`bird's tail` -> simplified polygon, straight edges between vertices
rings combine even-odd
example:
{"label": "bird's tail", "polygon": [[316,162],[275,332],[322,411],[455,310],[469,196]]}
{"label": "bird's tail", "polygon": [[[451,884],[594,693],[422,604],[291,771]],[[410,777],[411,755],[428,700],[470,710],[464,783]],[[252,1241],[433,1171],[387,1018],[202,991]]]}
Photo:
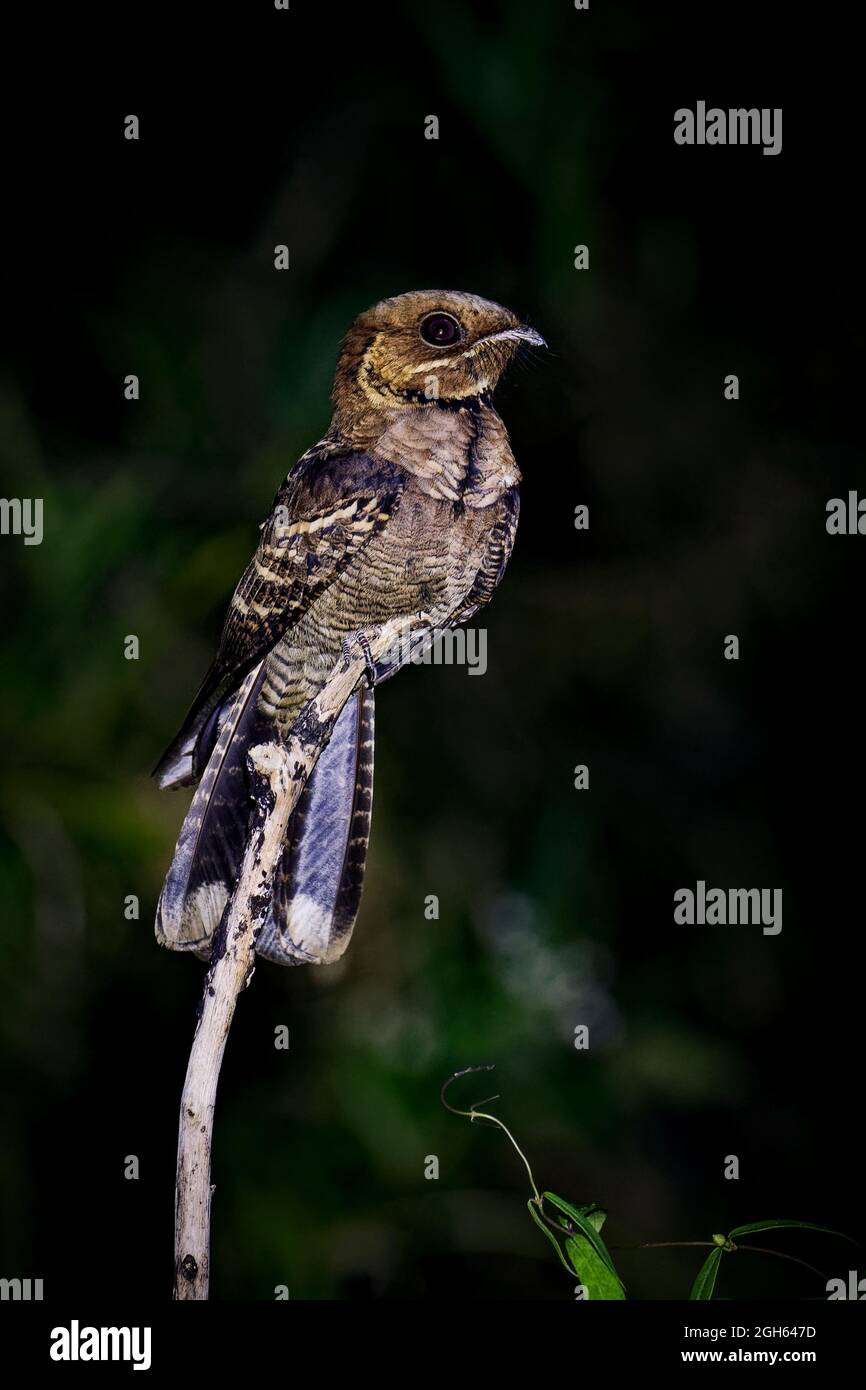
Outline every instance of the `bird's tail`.
{"label": "bird's tail", "polygon": [[202,775],[205,763],[213,748],[219,719],[232,704],[232,699],[227,697],[229,682],[215,663],[208,672],[178,733],[164,752],[152,773],[161,789],[172,789],[196,784]]}
{"label": "bird's tail", "polygon": [[[257,942],[257,953],[281,965],[324,964],[336,960],[347,947],[359,907],[364,875],[372,804],[374,729],[374,697],[370,688],[356,690],[345,706],[290,819],[283,853],[276,872],[270,911]],[[216,742],[184,823],[157,908],[156,934],[162,945],[208,957],[212,939],[235,886],[249,831],[250,790],[246,751],[255,743],[273,741],[275,727],[256,710],[264,672],[261,666],[247,676],[236,696],[218,712]]]}
{"label": "bird's tail", "polygon": [[304,790],[290,822],[286,845],[276,874],[270,912],[257,942],[258,953],[279,964],[328,963],[337,959],[346,949],[354,926],[362,892],[371,822],[374,749],[374,691],[362,686],[347,702]]}

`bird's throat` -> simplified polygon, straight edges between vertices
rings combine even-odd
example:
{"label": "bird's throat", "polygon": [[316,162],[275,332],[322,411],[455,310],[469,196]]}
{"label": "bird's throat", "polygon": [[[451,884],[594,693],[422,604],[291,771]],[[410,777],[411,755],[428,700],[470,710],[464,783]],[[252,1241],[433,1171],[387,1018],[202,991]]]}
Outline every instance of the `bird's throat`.
{"label": "bird's throat", "polygon": [[405,469],[416,477],[421,490],[439,499],[462,503],[469,507],[486,507],[519,481],[520,475],[511,450],[506,428],[495,410],[489,404],[479,402],[456,410],[433,402],[422,410],[397,411],[387,420],[373,446],[373,452]]}

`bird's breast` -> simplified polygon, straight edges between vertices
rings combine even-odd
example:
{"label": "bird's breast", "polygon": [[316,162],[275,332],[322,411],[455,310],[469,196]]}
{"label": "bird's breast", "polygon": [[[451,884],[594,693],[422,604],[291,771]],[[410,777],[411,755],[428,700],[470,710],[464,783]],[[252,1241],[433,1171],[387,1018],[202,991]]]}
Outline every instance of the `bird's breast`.
{"label": "bird's breast", "polygon": [[468,509],[482,510],[493,505],[503,494],[520,481],[520,474],[512,453],[506,427],[495,410],[485,403],[452,411],[434,403],[419,409],[397,413],[378,438],[374,451],[400,468],[411,478],[416,489],[436,501],[460,502]]}

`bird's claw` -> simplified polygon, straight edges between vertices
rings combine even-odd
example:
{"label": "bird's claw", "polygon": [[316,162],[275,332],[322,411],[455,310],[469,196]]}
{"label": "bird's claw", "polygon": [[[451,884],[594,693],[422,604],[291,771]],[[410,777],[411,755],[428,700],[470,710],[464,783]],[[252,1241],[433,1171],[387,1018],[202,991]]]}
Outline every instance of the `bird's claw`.
{"label": "bird's claw", "polygon": [[342,646],[342,654],[345,661],[350,662],[352,655],[352,647],[355,645],[359,646],[364,656],[368,684],[371,689],[375,686],[377,678],[376,664],[372,656],[368,636],[362,631],[358,631],[343,639]]}

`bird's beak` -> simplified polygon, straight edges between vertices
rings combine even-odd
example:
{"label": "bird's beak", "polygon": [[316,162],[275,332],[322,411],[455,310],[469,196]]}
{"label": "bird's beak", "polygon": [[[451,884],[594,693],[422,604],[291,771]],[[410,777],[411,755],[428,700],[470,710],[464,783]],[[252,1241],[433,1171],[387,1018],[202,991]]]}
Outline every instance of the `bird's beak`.
{"label": "bird's beak", "polygon": [[494,333],[486,337],[483,341],[490,342],[509,340],[513,340],[526,342],[534,346],[547,348],[547,344],[543,337],[536,331],[530,327],[521,325]]}

